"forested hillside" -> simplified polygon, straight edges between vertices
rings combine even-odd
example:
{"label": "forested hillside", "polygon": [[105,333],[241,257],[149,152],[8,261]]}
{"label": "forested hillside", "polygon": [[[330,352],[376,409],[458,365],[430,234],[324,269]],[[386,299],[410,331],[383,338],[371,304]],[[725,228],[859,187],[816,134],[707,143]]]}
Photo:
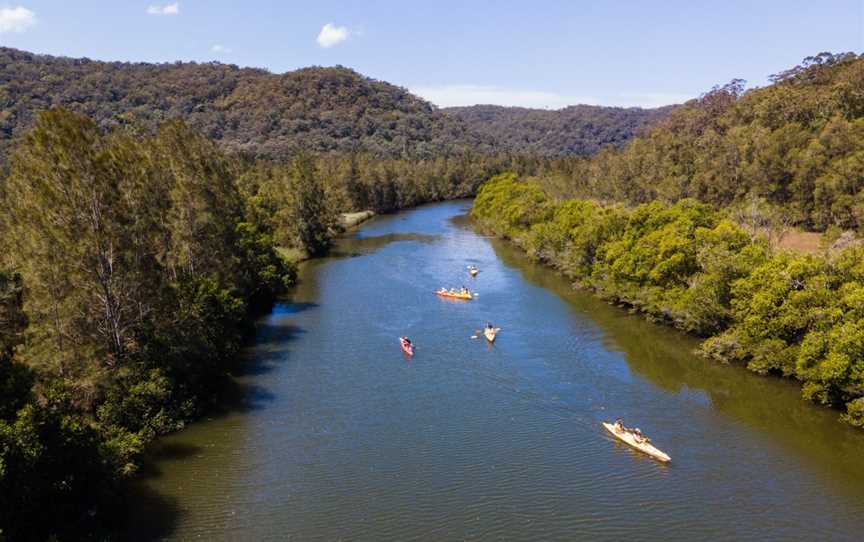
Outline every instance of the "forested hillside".
{"label": "forested hillside", "polygon": [[499,150],[517,153],[529,153],[547,157],[578,156],[591,156],[607,145],[620,146],[631,139],[645,128],[668,116],[674,106],[652,109],[629,108],[576,105],[557,110],[549,110],[487,105],[443,108],[444,113],[464,122],[468,128],[484,136]]}
{"label": "forested hillside", "polygon": [[779,249],[774,231],[793,225],[814,229],[862,229],[864,222],[864,58],[852,53],[833,55],[825,53],[773,77],[773,85],[745,92],[740,80],[716,89],[674,111],[668,119],[621,149],[605,149],[592,159],[559,159],[551,170],[529,179],[503,174],[481,187],[472,212],[484,227],[515,242],[534,258],[558,269],[578,285],[654,319],[706,338],[701,352],[714,359],[739,363],[760,374],[775,374],[799,380],[804,398],[842,410],[842,420],[864,428],[864,249],[860,243],[815,255],[802,255]]}
{"label": "forested hillside", "polygon": [[37,113],[57,105],[93,118],[102,129],[128,123],[154,130],[165,120],[178,119],[232,151],[284,161],[298,148],[313,152],[363,152],[386,158],[411,157],[427,159],[470,151],[477,153],[533,153],[546,157],[592,154],[607,144],[621,145],[643,126],[667,115],[667,108],[649,110],[588,106],[577,106],[554,111],[479,106],[441,110],[395,85],[370,79],[344,67],[310,67],[282,74],[218,63],[188,63],[156,64],[96,61],[39,55],[8,48],[0,48],[0,158],[6,154],[13,140],[31,128]]}
{"label": "forested hillside", "polygon": [[0,152],[5,154],[12,140],[32,127],[36,113],[58,105],[93,118],[102,129],[127,122],[155,129],[162,121],[178,118],[203,134],[222,143],[227,148],[284,161],[296,147],[315,152],[342,151],[363,151],[389,157],[407,155],[426,157],[467,149],[491,150],[486,142],[454,118],[441,115],[428,103],[397,86],[367,78],[345,67],[311,67],[281,74],[217,63],[188,63],[156,64],[94,61],[37,55],[8,48],[0,48]]}
{"label": "forested hillside", "polygon": [[864,58],[853,53],[836,55],[825,53],[806,59],[802,65],[772,76],[774,84],[745,92],[742,81],[734,81],[678,108],[644,137],[634,139],[622,149],[606,148],[594,160],[562,160],[558,177],[547,181],[562,196],[586,197],[637,204],[655,200],[672,201],[688,197],[722,206],[738,205],[755,198],[801,227],[820,231],[833,226],[844,229],[861,227],[864,211]]}

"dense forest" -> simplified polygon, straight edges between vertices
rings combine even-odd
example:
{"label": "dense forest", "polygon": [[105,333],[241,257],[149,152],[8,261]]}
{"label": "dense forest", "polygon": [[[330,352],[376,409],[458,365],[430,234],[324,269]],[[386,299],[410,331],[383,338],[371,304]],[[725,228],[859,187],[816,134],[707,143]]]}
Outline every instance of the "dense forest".
{"label": "dense forest", "polygon": [[338,213],[359,208],[387,212],[429,201],[470,196],[487,177],[508,168],[539,172],[541,162],[466,153],[427,160],[384,159],[365,152],[321,156],[297,150],[287,161],[278,162],[227,153],[221,146],[178,121],[165,122],[154,132],[124,123],[107,132],[90,118],[58,107],[38,115],[33,129],[16,145],[0,189],[0,276],[0,454],[0,534],[11,540],[40,540],[62,531],[70,538],[100,538],[115,529],[123,513],[116,513],[118,484],[136,472],[146,443],[198,417],[218,395],[237,366],[238,352],[251,332],[251,317],[294,283],[295,263],[282,256],[282,247],[313,256],[326,252],[334,235],[339,234]]}
{"label": "dense forest", "polygon": [[368,152],[377,156],[398,157],[407,154],[428,158],[469,148],[484,150],[492,149],[456,120],[440,114],[428,103],[397,86],[367,78],[345,67],[312,67],[276,75],[263,70],[216,63],[188,63],[156,64],[94,61],[46,56],[0,47],[0,151],[5,151],[13,140],[30,129],[37,113],[57,105],[93,118],[102,129],[128,123],[152,130],[166,120],[179,118],[205,136],[221,142],[226,149],[281,160],[287,159],[298,146],[310,152]]}
{"label": "dense forest", "polygon": [[576,105],[557,110],[549,110],[487,105],[444,108],[443,112],[464,122],[467,127],[484,136],[497,150],[523,154],[534,154],[546,157],[591,156],[607,145],[619,147],[646,128],[667,117],[675,106],[669,106],[653,109],[607,107],[586,105]]}
{"label": "dense forest", "polygon": [[[178,118],[207,137],[220,142],[226,150],[281,161],[289,159],[298,148],[315,153],[367,153],[376,157],[428,159],[470,151],[475,153],[536,152],[547,157],[571,152],[583,155],[593,152],[608,143],[619,144],[633,135],[635,129],[658,116],[656,111],[582,106],[555,112],[524,112],[525,121],[507,122],[507,130],[528,136],[530,145],[516,141],[523,135],[500,136],[501,114],[492,117],[442,111],[398,86],[369,78],[343,67],[310,67],[282,74],[218,63],[186,63],[158,64],[110,62],[54,57],[0,47],[0,158],[7,154],[11,144],[33,126],[37,112],[58,106],[89,116],[103,129],[127,124],[153,131],[164,121]],[[543,122],[552,122],[553,135],[539,125]]]}
{"label": "dense forest", "polygon": [[545,181],[558,197],[576,197],[637,204],[658,200],[672,202],[685,198],[694,198],[723,207],[745,204],[756,198],[786,216],[797,226],[822,231],[831,227],[857,229],[864,219],[864,200],[861,191],[864,186],[864,58],[853,53],[837,54],[825,53],[806,59],[802,65],[772,76],[773,84],[744,92],[743,81],[735,81],[717,88],[675,110],[645,136],[634,139],[621,149],[606,147],[593,159],[562,159],[559,172]]}
{"label": "dense forest", "polygon": [[646,136],[634,139],[621,150],[606,149],[594,158],[558,160],[552,172],[528,178],[506,173],[481,186],[472,211],[482,227],[514,241],[535,259],[556,268],[580,286],[656,320],[705,338],[701,351],[710,358],[739,363],[760,374],[775,374],[800,380],[804,398],[841,409],[843,421],[864,428],[864,246],[855,242],[819,255],[804,255],[778,249],[777,232],[792,225],[817,229],[861,228],[864,178],[864,57],[824,54],[805,60],[804,64],[775,76],[773,85],[745,92],[737,80],[677,109]]}

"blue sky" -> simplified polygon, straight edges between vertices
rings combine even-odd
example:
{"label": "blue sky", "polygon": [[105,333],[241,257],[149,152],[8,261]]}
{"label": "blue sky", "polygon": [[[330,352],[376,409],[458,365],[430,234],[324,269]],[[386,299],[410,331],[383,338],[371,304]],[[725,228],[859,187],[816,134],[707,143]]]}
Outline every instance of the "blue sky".
{"label": "blue sky", "polygon": [[803,57],[823,51],[864,51],[864,0],[639,1],[625,0],[415,2],[382,0],[334,1],[121,0],[0,0],[0,44],[34,52],[95,59],[159,62],[181,60],[216,61],[282,72],[309,65],[346,65],[372,77],[401,85],[442,106],[478,103],[548,107],[579,103],[655,106],[684,100],[737,77],[752,85],[765,85],[768,75],[798,64]]}

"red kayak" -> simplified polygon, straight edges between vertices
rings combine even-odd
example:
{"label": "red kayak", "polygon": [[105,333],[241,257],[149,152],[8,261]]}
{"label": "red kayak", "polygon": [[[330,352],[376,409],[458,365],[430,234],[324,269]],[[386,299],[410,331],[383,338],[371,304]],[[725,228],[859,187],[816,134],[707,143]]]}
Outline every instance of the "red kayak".
{"label": "red kayak", "polygon": [[404,337],[400,337],[399,339],[401,347],[404,353],[410,356],[414,356],[414,346],[409,340]]}

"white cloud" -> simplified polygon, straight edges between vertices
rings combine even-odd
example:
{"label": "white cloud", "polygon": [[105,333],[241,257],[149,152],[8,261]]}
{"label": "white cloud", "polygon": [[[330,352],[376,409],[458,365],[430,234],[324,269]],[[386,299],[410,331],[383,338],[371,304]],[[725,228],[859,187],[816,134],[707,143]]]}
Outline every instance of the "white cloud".
{"label": "white cloud", "polygon": [[178,2],[172,4],[160,5],[149,5],[146,11],[149,15],[161,16],[165,16],[178,15],[180,10],[180,6]]}
{"label": "white cloud", "polygon": [[214,44],[211,48],[211,52],[218,54],[230,54],[232,51],[232,49],[219,44]]}
{"label": "white cloud", "polygon": [[331,23],[327,23],[322,28],[317,38],[318,44],[323,48],[329,48],[347,40],[350,34],[350,32],[347,27],[338,27]]}
{"label": "white cloud", "polygon": [[685,94],[659,93],[620,93],[608,96],[568,95],[552,92],[524,89],[516,89],[493,86],[466,84],[421,86],[410,88],[410,91],[441,107],[462,106],[481,104],[557,109],[572,105],[583,104],[628,107],[655,107],[683,102],[693,97]]}
{"label": "white cloud", "polygon": [[618,93],[622,106],[635,106],[649,108],[675,104],[681,104],[698,96],[684,93],[670,93],[646,92],[642,93],[628,92]]}
{"label": "white cloud", "polygon": [[15,7],[6,7],[0,8],[0,34],[12,32],[19,33],[24,32],[36,24],[37,20],[34,12],[21,6]]}
{"label": "white cloud", "polygon": [[577,98],[575,102],[564,96],[554,93],[541,91],[510,89],[500,87],[468,84],[451,85],[427,86],[412,88],[411,92],[420,96],[439,106],[444,107],[483,104],[530,107],[560,108],[578,102],[585,103],[595,101],[589,97]]}

